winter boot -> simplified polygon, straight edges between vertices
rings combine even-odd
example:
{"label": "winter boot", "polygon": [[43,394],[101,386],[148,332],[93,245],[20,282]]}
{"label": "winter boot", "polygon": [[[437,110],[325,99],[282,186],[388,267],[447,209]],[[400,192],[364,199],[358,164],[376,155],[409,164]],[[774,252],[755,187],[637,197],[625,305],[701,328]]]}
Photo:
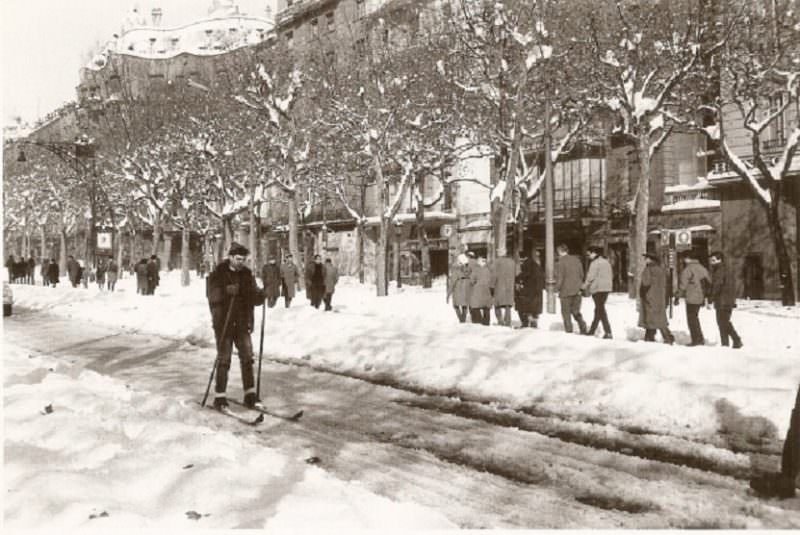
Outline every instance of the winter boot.
{"label": "winter boot", "polygon": [[224,396],[222,397],[215,397],[213,404],[213,408],[217,410],[220,410],[228,408],[228,404],[227,400]]}
{"label": "winter boot", "polygon": [[249,393],[244,396],[243,404],[247,407],[252,408],[261,403],[261,400],[259,400],[255,393]]}
{"label": "winter boot", "polygon": [[604,334],[603,339],[612,339],[613,337],[611,333],[612,332],[608,332]]}

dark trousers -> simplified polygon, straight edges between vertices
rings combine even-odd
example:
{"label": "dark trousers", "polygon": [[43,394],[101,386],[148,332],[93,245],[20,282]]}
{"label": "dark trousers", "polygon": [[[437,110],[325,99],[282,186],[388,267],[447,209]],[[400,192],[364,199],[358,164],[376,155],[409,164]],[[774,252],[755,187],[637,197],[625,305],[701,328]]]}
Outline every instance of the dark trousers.
{"label": "dark trousers", "polygon": [[704,339],[699,319],[699,311],[702,305],[698,304],[692,304],[686,303],[686,310],[687,322],[690,333],[691,343],[695,344],[699,344],[703,343]]}
{"label": "dark trousers", "polygon": [[479,323],[483,325],[490,325],[490,311],[489,307],[470,307],[470,314],[472,323]]}
{"label": "dark trousers", "polygon": [[[674,337],[667,326],[659,329],[663,340],[666,343],[672,344],[674,341]],[[657,329],[645,329],[645,334],[644,341],[655,341],[655,334]]]}
{"label": "dark trousers", "polygon": [[460,323],[465,323],[467,315],[468,307],[464,306],[460,306],[454,305],[454,309],[456,313]]}
{"label": "dark trousers", "polygon": [[722,307],[716,309],[716,319],[720,334],[720,341],[722,346],[728,346],[729,342],[729,336],[733,341],[734,345],[741,345],[741,340],[739,336],[731,322],[732,308],[730,307]]}
{"label": "dark trousers", "polygon": [[511,306],[495,306],[495,313],[498,324],[505,326],[511,326]]}
{"label": "dark trousers", "polygon": [[267,304],[268,308],[272,308],[276,305],[278,297],[279,296],[271,296],[267,297]]}
{"label": "dark trousers", "polygon": [[518,310],[518,315],[521,323],[521,327],[527,327],[536,328],[538,323],[538,317],[530,313],[526,312],[519,312]]}
{"label": "dark trousers", "polygon": [[310,285],[307,291],[312,306],[318,309],[322,301],[324,290]]}
{"label": "dark trousers", "polygon": [[292,300],[292,297],[290,297],[286,295],[284,295],[284,300],[285,308],[289,308]]}
{"label": "dark trousers", "polygon": [[255,393],[253,367],[253,353],[251,337],[246,327],[242,327],[235,324],[227,326],[229,331],[220,341],[221,332],[215,331],[218,347],[219,360],[217,365],[216,378],[215,397],[225,397],[232,354],[232,348],[235,343],[239,359],[244,393]]}
{"label": "dark trousers", "polygon": [[571,318],[574,317],[579,326],[580,332],[582,333],[586,332],[586,325],[580,311],[582,296],[580,295],[576,295],[572,296],[560,296],[561,309],[561,313],[564,325],[565,331],[571,333],[573,329]]}
{"label": "dark trousers", "polygon": [[599,324],[602,322],[603,329],[605,334],[611,334],[611,329],[605,306],[608,295],[608,292],[598,292],[591,295],[594,302],[594,314],[591,326],[589,330],[589,334],[594,334]]}
{"label": "dark trousers", "polygon": [[325,292],[323,298],[324,303],[325,305],[325,309],[326,311],[330,311],[332,310],[332,306],[331,304],[333,292]]}

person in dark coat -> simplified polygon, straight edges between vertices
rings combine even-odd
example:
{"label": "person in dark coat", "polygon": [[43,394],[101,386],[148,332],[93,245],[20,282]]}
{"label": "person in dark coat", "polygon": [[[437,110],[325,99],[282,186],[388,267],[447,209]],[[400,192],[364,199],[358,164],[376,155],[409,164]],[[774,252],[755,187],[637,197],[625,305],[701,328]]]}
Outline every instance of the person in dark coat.
{"label": "person in dark coat", "polygon": [[220,263],[206,279],[206,291],[217,345],[218,357],[216,372],[216,381],[213,406],[218,409],[227,407],[227,385],[233,345],[237,348],[241,372],[244,395],[243,404],[253,407],[258,401],[253,370],[253,352],[251,336],[254,323],[254,307],[261,305],[264,301],[264,291],[257,286],[253,273],[244,264],[249,251],[242,245],[233,242],[228,254],[228,258]]}
{"label": "person in dark coat", "polygon": [[561,313],[565,331],[571,333],[573,329],[571,318],[574,317],[578,324],[580,333],[585,334],[588,330],[580,311],[582,298],[581,292],[584,276],[583,267],[578,257],[569,254],[568,247],[564,244],[560,244],[557,248],[559,259],[555,266],[556,287],[555,288],[558,293],[561,307]]}
{"label": "person in dark coat", "polygon": [[34,258],[32,256],[27,259],[27,282],[30,284],[35,284],[35,267],[36,263]]}
{"label": "person in dark coat", "polygon": [[720,334],[720,342],[722,346],[728,346],[730,337],[733,342],[733,349],[742,348],[742,342],[731,321],[732,310],[736,307],[736,298],[735,277],[724,260],[723,252],[715,251],[710,256],[712,282],[709,298],[713,303],[716,313],[716,320]]}
{"label": "person in dark coat", "polygon": [[159,262],[156,255],[151,255],[149,262],[147,262],[147,270],[148,292],[151,295],[153,295],[156,287],[158,286],[160,281],[159,274]]}
{"label": "person in dark coat", "polygon": [[332,297],[335,291],[336,284],[338,283],[339,276],[338,269],[333,264],[331,259],[327,258],[323,267],[324,285],[324,292],[323,299],[325,306],[325,311],[332,311]]}
{"label": "person in dark coat", "polygon": [[10,254],[5,264],[8,271],[8,278],[10,283],[14,283],[14,274],[15,258],[13,254]]}
{"label": "person in dark coat", "polygon": [[674,342],[674,337],[669,329],[666,311],[667,302],[666,285],[666,277],[664,269],[660,266],[656,255],[652,253],[646,253],[646,265],[642,273],[641,282],[639,291],[640,301],[640,307],[639,326],[645,329],[645,341],[655,341],[655,331],[660,330],[664,343],[672,345]]}
{"label": "person in dark coat", "polygon": [[73,255],[69,255],[67,261],[66,267],[69,280],[73,288],[77,288],[81,280],[81,267],[79,263],[75,259]]}
{"label": "person in dark coat", "polygon": [[59,280],[59,268],[54,258],[51,258],[48,265],[47,278],[51,286],[55,288]]}
{"label": "person in dark coat", "polygon": [[135,269],[137,284],[137,293],[140,294],[145,295],[149,294],[147,271],[147,259],[143,258],[136,264]]}
{"label": "person in dark coat", "polygon": [[491,271],[491,277],[490,286],[493,298],[495,313],[498,324],[511,327],[511,309],[514,304],[514,288],[516,272],[516,266],[515,261],[506,254],[497,258],[494,262]]}
{"label": "person in dark coat", "polygon": [[518,313],[521,323],[521,327],[529,327],[536,328],[538,325],[538,317],[542,313],[543,305],[542,293],[545,287],[543,272],[540,265],[533,257],[523,259],[521,264],[520,271],[515,280],[515,307]]}
{"label": "person in dark coat", "polygon": [[263,265],[261,276],[264,287],[266,301],[269,308],[273,308],[275,305],[280,294],[281,278],[280,269],[276,262],[275,258],[270,258],[267,264]]}
{"label": "person in dark coat", "polygon": [[48,275],[47,276],[49,261],[45,259],[42,259],[40,269],[40,274],[42,281],[42,286],[49,286]]}
{"label": "person in dark coat", "polygon": [[490,325],[490,311],[492,304],[492,299],[490,287],[491,279],[491,273],[486,264],[486,259],[482,257],[477,259],[477,264],[472,269],[470,275],[471,286],[470,293],[470,311],[473,322],[478,322],[484,325]]}
{"label": "person in dark coat", "polygon": [[319,308],[325,291],[324,276],[324,270],[320,255],[315,255],[313,263],[306,268],[305,278],[306,288],[306,292],[312,306]]}
{"label": "person in dark coat", "polygon": [[460,323],[465,323],[469,306],[469,301],[471,286],[470,275],[471,271],[468,264],[468,259],[466,255],[462,254],[458,258],[450,278],[447,298],[452,297],[452,303]]}
{"label": "person in dark coat", "polygon": [[117,281],[120,269],[119,270],[119,266],[113,258],[112,258],[108,264],[106,276],[107,276],[107,284],[108,290],[113,292],[115,289],[115,285]]}
{"label": "person in dark coat", "polygon": [[289,308],[292,300],[295,294],[298,275],[297,269],[293,262],[293,258],[291,254],[287,254],[280,268],[281,278],[281,292],[284,297],[285,307]]}
{"label": "person in dark coat", "polygon": [[105,263],[103,260],[99,260],[97,264],[95,275],[95,279],[98,286],[99,290],[103,291],[105,284],[106,276],[106,272],[107,268]]}

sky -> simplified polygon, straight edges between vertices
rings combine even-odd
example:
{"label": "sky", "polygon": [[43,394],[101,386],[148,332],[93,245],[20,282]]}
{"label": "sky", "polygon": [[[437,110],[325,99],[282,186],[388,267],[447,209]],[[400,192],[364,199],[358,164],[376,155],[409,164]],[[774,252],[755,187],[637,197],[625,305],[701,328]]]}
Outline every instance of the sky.
{"label": "sky", "polygon": [[[133,7],[137,4],[140,12],[148,15],[153,7],[161,7],[163,12],[162,27],[182,25],[207,15],[211,0],[3,0],[0,5],[0,50],[2,61],[2,120],[4,125],[11,124],[16,116],[31,122],[75,98],[75,89],[79,80],[79,69],[88,61],[93,51],[117,32]],[[263,17],[267,4],[274,10],[274,0],[237,0],[241,12]]]}

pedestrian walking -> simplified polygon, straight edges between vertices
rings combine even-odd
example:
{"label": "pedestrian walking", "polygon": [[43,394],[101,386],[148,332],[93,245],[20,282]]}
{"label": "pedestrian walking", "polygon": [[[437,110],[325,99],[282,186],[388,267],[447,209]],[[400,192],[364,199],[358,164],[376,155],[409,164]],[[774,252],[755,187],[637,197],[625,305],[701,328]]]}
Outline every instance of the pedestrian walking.
{"label": "pedestrian walking", "polygon": [[339,275],[338,270],[330,258],[326,258],[324,266],[324,294],[323,298],[325,306],[325,311],[332,311],[332,297],[335,291],[336,284],[338,283]]}
{"label": "pedestrian walking", "polygon": [[687,321],[690,332],[691,341],[689,346],[704,345],[704,338],[699,318],[699,310],[703,305],[710,288],[711,280],[707,269],[699,263],[694,253],[688,252],[684,258],[684,268],[680,275],[678,294],[673,302],[678,305],[681,296],[685,301]]}
{"label": "pedestrian walking", "polygon": [[306,293],[311,303],[315,308],[319,308],[324,294],[325,288],[324,271],[320,255],[314,255],[313,259],[313,263],[307,266],[305,274]]}
{"label": "pedestrian walking", "polygon": [[516,271],[516,265],[513,259],[506,254],[497,258],[494,262],[491,271],[490,287],[493,298],[495,313],[498,324],[511,327],[511,309],[514,304],[514,290]]}
{"label": "pedestrian walking", "polygon": [[602,247],[588,247],[587,256],[590,262],[582,288],[585,293],[591,296],[594,302],[594,315],[590,328],[585,334],[593,336],[601,322],[604,333],[603,339],[612,339],[612,333],[605,306],[608,296],[612,289],[612,269],[610,263],[602,254]]}
{"label": "pedestrian walking", "polygon": [[34,257],[30,256],[27,261],[27,282],[32,285],[35,284],[35,267],[36,263]]}
{"label": "pedestrian walking", "polygon": [[486,259],[482,257],[477,259],[476,266],[471,270],[470,277],[471,284],[470,295],[470,312],[473,323],[479,323],[483,325],[490,325],[490,310],[492,306],[492,299],[490,287],[491,281],[491,273],[486,264]]}
{"label": "pedestrian walking", "polygon": [[466,321],[469,304],[471,285],[470,275],[471,271],[468,265],[468,258],[464,253],[458,256],[451,275],[448,290],[448,299],[452,297],[452,303],[460,323],[465,323]]}
{"label": "pedestrian walking", "polygon": [[149,294],[148,282],[147,269],[147,258],[142,258],[135,266],[136,279],[137,283],[137,294],[145,295]]}
{"label": "pedestrian walking", "polygon": [[15,258],[13,254],[10,254],[5,264],[8,272],[8,279],[10,283],[14,283]]}
{"label": "pedestrian walking", "polygon": [[264,288],[267,305],[270,309],[274,307],[280,294],[281,280],[280,268],[277,264],[275,258],[270,258],[267,263],[263,266],[261,276]]}
{"label": "pedestrian walking", "polygon": [[108,265],[107,272],[107,284],[108,290],[112,292],[115,290],[115,286],[118,279],[118,276],[120,271],[119,266],[112,257]]}
{"label": "pedestrian walking", "polygon": [[48,275],[48,269],[49,261],[45,259],[42,259],[40,269],[40,274],[42,281],[42,286],[49,286]]}
{"label": "pedestrian walking", "polygon": [[150,259],[147,263],[147,271],[148,293],[149,295],[153,295],[156,287],[159,285],[160,279],[159,275],[160,267],[160,263],[156,255],[151,255]]}
{"label": "pedestrian walking", "polygon": [[584,335],[587,331],[585,322],[580,311],[582,298],[581,293],[581,287],[583,283],[584,275],[583,267],[578,257],[569,254],[569,249],[565,244],[561,244],[556,248],[559,257],[555,267],[556,284],[555,288],[558,293],[561,307],[561,312],[565,331],[569,333],[573,332],[572,317],[578,324],[580,333]]}
{"label": "pedestrian walking", "polygon": [[243,245],[233,243],[228,253],[228,258],[222,261],[213,271],[206,280],[207,287],[206,291],[212,318],[218,353],[216,368],[216,381],[213,406],[218,409],[227,407],[227,386],[233,346],[236,346],[240,363],[245,405],[251,407],[260,401],[257,396],[253,369],[253,352],[251,336],[254,323],[254,307],[261,305],[264,301],[264,291],[257,286],[253,272],[244,265],[249,252]]}
{"label": "pedestrian walking", "polygon": [[77,260],[76,261],[73,255],[69,255],[67,261],[66,267],[69,280],[73,288],[77,288],[81,280],[81,267]]}
{"label": "pedestrian walking", "polygon": [[731,321],[732,310],[736,307],[736,295],[735,278],[729,266],[724,260],[723,252],[715,251],[710,255],[711,271],[711,287],[709,299],[713,304],[716,314],[716,319],[720,334],[720,344],[727,347],[731,338],[733,342],[733,349],[741,348],[743,344]]}
{"label": "pedestrian walking", "polygon": [[281,278],[281,291],[284,298],[285,307],[289,308],[292,300],[295,295],[298,276],[297,269],[293,262],[293,258],[291,254],[287,254],[280,268]]}
{"label": "pedestrian walking", "polygon": [[49,282],[52,287],[56,287],[59,281],[59,268],[54,258],[51,258],[48,265],[47,272],[47,278]]}
{"label": "pedestrian walking", "polygon": [[104,290],[106,278],[106,272],[107,268],[105,263],[102,259],[98,261],[95,272],[96,282],[100,291]]}
{"label": "pedestrian walking", "polygon": [[645,329],[645,341],[655,341],[656,330],[660,330],[664,343],[672,345],[674,342],[674,337],[669,329],[666,311],[667,302],[666,283],[666,275],[664,269],[660,266],[658,258],[654,253],[645,253],[645,259],[646,265],[642,273],[639,291],[640,302],[639,315],[639,326]]}
{"label": "pedestrian walking", "polygon": [[542,293],[544,289],[544,276],[540,265],[532,255],[522,259],[520,271],[515,280],[515,307],[519,316],[522,328],[527,327],[537,328],[538,324],[538,317],[542,313],[543,303]]}
{"label": "pedestrian walking", "polygon": [[93,281],[94,279],[94,274],[91,268],[84,265],[82,259],[79,263],[80,268],[79,272],[80,274],[80,281],[83,288],[86,289],[88,288],[88,284],[90,280]]}

